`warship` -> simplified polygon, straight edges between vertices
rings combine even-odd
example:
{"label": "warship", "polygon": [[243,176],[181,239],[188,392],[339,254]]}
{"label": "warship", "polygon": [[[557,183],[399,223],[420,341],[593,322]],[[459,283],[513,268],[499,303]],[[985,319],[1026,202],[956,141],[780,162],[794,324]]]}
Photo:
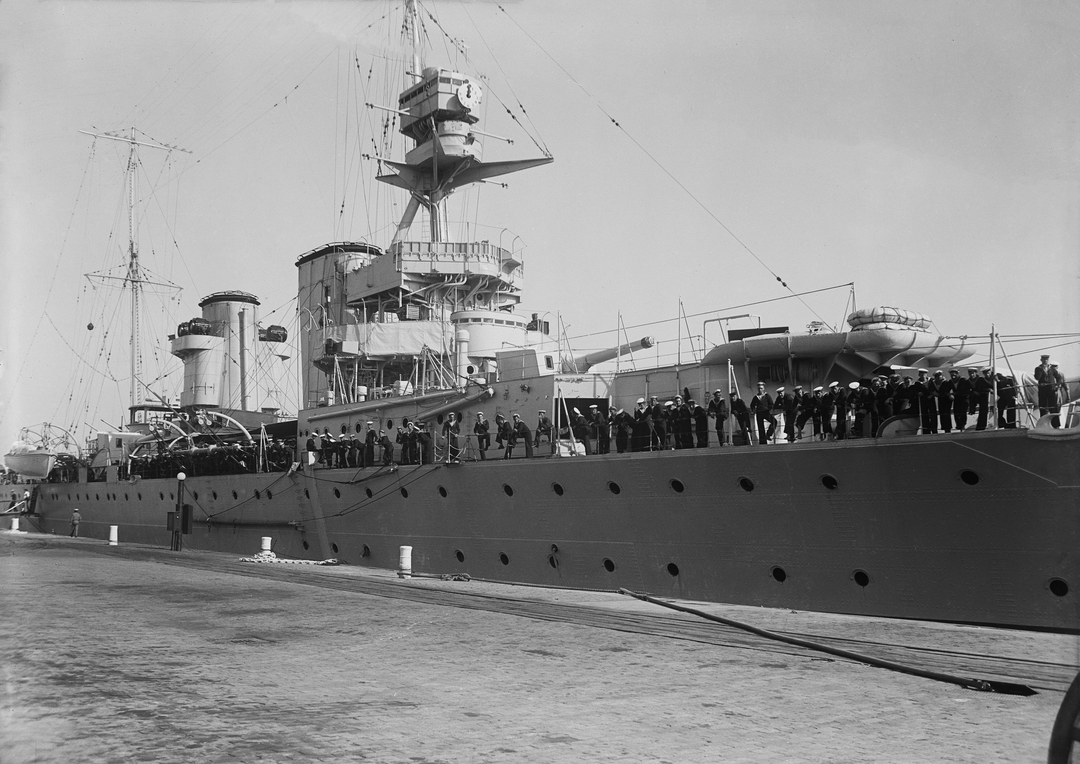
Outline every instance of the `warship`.
{"label": "warship", "polygon": [[[731,416],[706,419],[704,442],[661,431],[659,411],[644,428],[632,424],[634,410],[749,399],[756,389],[866,389],[875,377],[963,369],[976,351],[965,339],[942,336],[922,314],[886,306],[851,311],[846,330],[813,325],[803,334],[782,326],[731,329],[732,316],[713,318],[724,337],[699,358],[647,367],[622,362],[654,344],[649,335],[591,353],[575,353],[543,314],[518,314],[525,280],[520,252],[486,240],[452,240],[443,209],[454,190],[553,162],[551,155],[485,162],[478,114],[487,85],[474,75],[421,62],[417,53],[396,102],[369,105],[391,116],[410,147],[399,160],[379,156],[379,180],[402,191],[408,206],[386,246],[345,240],[320,246],[296,258],[301,397],[297,418],[284,420],[262,402],[248,360],[288,338],[284,327],[260,325],[258,296],[239,291],[216,292],[201,300],[202,315],[182,323],[168,341],[185,368],[181,399],[132,402],[125,427],[96,432],[87,448],[43,477],[28,470],[3,487],[10,517],[39,532],[65,534],[74,508],[82,514],[80,535],[127,542],[252,554],[269,538],[276,557],[398,569],[406,547],[412,574],[460,576],[543,586],[645,592],[658,596],[779,608],[1069,631],[1079,629],[1080,412],[1071,401],[1041,417],[1022,405],[1017,426],[999,426],[993,395],[987,426],[933,433],[914,411],[869,417],[848,430],[846,412],[815,426],[780,411],[786,438],[766,439]],[[412,235],[418,214],[429,223],[422,235]]]}

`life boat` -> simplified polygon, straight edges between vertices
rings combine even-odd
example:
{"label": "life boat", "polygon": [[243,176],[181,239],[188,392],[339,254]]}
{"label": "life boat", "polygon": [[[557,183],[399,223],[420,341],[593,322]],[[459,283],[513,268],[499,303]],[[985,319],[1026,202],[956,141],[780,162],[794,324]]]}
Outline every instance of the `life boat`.
{"label": "life boat", "polygon": [[891,328],[924,331],[929,331],[931,320],[928,316],[916,312],[890,307],[881,306],[856,310],[848,316],[847,321],[853,331]]}

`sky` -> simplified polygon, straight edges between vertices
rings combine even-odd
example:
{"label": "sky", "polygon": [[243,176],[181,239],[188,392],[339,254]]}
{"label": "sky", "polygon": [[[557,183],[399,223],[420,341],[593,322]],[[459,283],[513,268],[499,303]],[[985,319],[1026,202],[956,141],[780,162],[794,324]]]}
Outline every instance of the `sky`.
{"label": "sky", "polygon": [[[648,334],[662,338],[654,360],[673,360],[676,333],[694,336],[695,349],[721,340],[712,317],[750,313],[754,322],[801,331],[813,320],[840,327],[851,307],[893,306],[927,314],[942,334],[986,337],[995,328],[1015,368],[1029,371],[1049,352],[1071,379],[1080,373],[1080,6],[1061,2],[725,2],[721,0],[524,0],[426,3],[427,62],[485,76],[482,129],[515,141],[484,140],[485,159],[531,158],[549,150],[556,161],[455,195],[453,238],[485,238],[520,252],[526,268],[522,310],[561,319],[575,350],[612,345],[620,322],[631,340]],[[85,134],[136,130],[140,140],[184,150],[140,149],[136,236],[141,262],[157,280],[183,289],[153,289],[166,301],[139,320],[150,338],[142,375],[154,390],[174,395],[181,376],[166,339],[208,293],[237,289],[259,296],[261,322],[295,328],[296,257],[329,241],[362,240],[385,246],[406,199],[374,181],[376,152],[402,150],[378,138],[382,115],[363,103],[391,103],[404,84],[389,60],[401,54],[399,4],[373,0],[250,1],[2,0],[0,18],[0,448],[13,441],[20,427],[48,421],[87,431],[117,421],[129,395],[128,308],[111,306],[118,293],[84,274],[121,275],[129,235],[122,181],[127,145]],[[278,389],[295,396],[295,380],[282,370]],[[985,338],[973,363],[988,357]]]}

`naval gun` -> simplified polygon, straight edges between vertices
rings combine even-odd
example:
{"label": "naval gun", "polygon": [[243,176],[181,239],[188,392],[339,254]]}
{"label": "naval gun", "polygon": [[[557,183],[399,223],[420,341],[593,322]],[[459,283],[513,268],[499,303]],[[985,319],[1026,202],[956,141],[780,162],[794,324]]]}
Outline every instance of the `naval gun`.
{"label": "naval gun", "polygon": [[655,337],[647,336],[639,340],[631,343],[595,351],[585,354],[568,358],[564,358],[561,364],[561,373],[584,373],[589,371],[591,367],[638,350],[650,348],[655,344]]}

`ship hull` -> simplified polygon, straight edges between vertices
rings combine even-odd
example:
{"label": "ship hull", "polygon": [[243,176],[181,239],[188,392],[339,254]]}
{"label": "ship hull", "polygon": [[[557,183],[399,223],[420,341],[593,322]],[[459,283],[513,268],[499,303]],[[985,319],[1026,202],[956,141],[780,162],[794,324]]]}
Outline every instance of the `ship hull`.
{"label": "ship hull", "polygon": [[[184,546],[249,555],[259,549],[259,538],[271,535],[278,555],[314,559],[334,557],[352,564],[395,569],[400,546],[411,545],[413,570],[431,574],[460,574],[500,581],[601,590],[624,588],[677,598],[805,610],[1072,631],[1080,629],[1080,531],[1080,439],[1039,440],[1019,430],[921,437],[562,458],[538,458],[435,465],[188,478],[184,486],[197,523]],[[42,485],[34,527],[47,532],[66,533],[72,508],[81,508],[83,535],[106,539],[111,525],[119,525],[121,541],[168,545],[167,514],[176,504],[174,480]]]}

